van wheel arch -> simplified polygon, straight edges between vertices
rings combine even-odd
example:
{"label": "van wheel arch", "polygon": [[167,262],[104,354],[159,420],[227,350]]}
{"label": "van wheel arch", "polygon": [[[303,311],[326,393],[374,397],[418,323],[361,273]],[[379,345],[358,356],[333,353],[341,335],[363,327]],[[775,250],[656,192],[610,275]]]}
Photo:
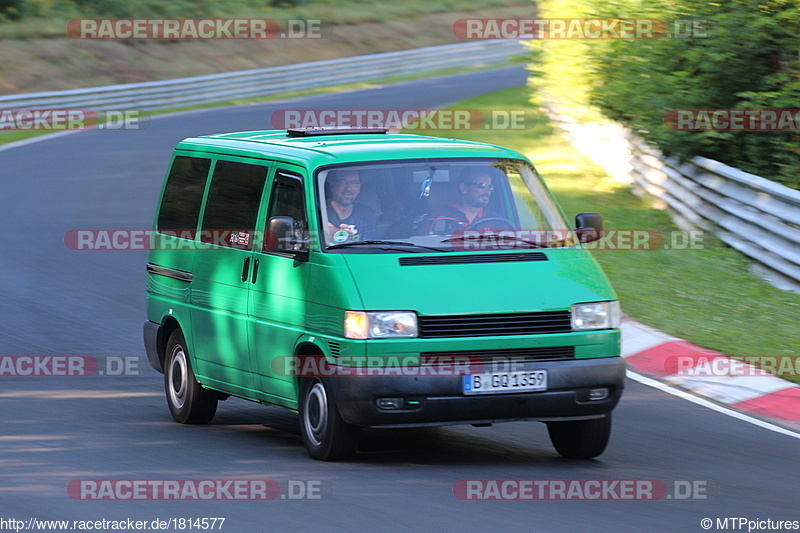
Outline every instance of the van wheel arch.
{"label": "van wheel arch", "polygon": [[[295,357],[301,360],[307,357],[326,357],[321,347],[311,342],[303,342],[295,348]],[[298,405],[301,390],[300,383],[303,376],[294,376],[295,397],[298,398]]]}
{"label": "van wheel arch", "polygon": [[158,331],[157,342],[157,352],[161,364],[161,368],[165,369],[167,344],[170,337],[175,330],[180,330],[182,333],[182,329],[176,318],[170,316],[165,319]]}

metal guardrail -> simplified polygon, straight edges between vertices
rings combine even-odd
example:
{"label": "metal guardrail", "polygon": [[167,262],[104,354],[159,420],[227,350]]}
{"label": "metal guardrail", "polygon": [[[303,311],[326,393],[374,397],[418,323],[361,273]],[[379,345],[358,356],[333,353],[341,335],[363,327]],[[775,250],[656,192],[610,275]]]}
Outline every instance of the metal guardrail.
{"label": "metal guardrail", "polygon": [[684,162],[664,156],[630,134],[628,138],[631,148],[631,173],[639,187],[649,194],[661,199],[681,218],[693,224],[712,231],[725,243],[743,253],[775,275],[790,288],[800,291],[800,192],[763,178],[703,157],[696,157]]}
{"label": "metal guardrail", "polygon": [[[596,127],[586,135],[578,131],[581,127],[577,122],[550,109],[549,116],[566,130],[575,145],[619,178],[624,174],[633,181],[635,191],[644,192],[663,201],[673,212],[677,221],[684,226],[695,226],[713,232],[724,242],[752,259],[775,286],[800,292],[800,192],[769,180],[703,157],[696,157],[684,161],[666,156],[631,133],[618,126],[600,129]],[[586,150],[593,140],[597,144],[607,143],[599,150]]]}
{"label": "metal guardrail", "polygon": [[0,96],[0,109],[83,109],[97,111],[122,110],[157,110],[233,100],[349,83],[368,81],[393,76],[458,67],[488,65],[505,61],[511,57],[525,53],[524,45],[518,41],[496,40],[463,43],[291,65],[179,79],[59,91]]}

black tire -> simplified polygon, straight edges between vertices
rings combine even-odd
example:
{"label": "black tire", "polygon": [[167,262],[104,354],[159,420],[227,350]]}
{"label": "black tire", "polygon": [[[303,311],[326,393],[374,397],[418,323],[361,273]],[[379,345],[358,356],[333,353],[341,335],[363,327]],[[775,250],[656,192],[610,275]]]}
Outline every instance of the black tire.
{"label": "black tire", "polygon": [[180,330],[176,330],[170,335],[166,348],[164,371],[164,379],[167,401],[171,414],[177,422],[187,424],[206,424],[212,420],[217,409],[218,397],[215,392],[205,389],[197,382],[194,376],[184,336]]}
{"label": "black tire", "polygon": [[301,434],[309,456],[315,459],[326,461],[336,461],[348,459],[354,455],[359,443],[360,431],[358,427],[346,423],[340,416],[336,402],[327,383],[319,378],[307,378],[300,381],[300,420]]}
{"label": "black tire", "polygon": [[601,418],[578,421],[556,422],[547,423],[548,431],[551,441],[557,451],[562,457],[576,459],[589,459],[599,456],[605,449],[609,441],[611,426],[611,414],[609,413]]}

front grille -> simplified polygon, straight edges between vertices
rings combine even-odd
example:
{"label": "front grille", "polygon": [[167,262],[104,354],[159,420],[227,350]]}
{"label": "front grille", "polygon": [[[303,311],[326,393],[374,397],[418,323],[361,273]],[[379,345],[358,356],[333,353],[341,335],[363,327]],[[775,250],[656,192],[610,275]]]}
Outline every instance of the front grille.
{"label": "front grille", "polygon": [[574,358],[574,346],[561,346],[559,347],[546,347],[515,349],[454,351],[446,352],[424,352],[420,354],[421,364],[425,366],[434,366],[439,362],[447,363],[454,358],[468,358],[470,362],[488,364],[506,362],[513,364],[547,361],[568,360]]}
{"label": "front grille", "polygon": [[519,313],[472,315],[420,316],[418,320],[419,330],[419,336],[423,338],[435,338],[512,335],[526,335],[560,333],[566,333],[571,331],[571,319],[569,311],[555,311],[551,312]]}

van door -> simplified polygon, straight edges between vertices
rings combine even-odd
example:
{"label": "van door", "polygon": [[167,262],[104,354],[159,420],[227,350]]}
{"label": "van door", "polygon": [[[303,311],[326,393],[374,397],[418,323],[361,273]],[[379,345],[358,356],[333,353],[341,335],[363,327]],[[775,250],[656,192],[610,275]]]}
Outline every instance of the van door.
{"label": "van door", "polygon": [[[186,336],[186,340],[191,342],[191,304],[192,270],[196,245],[195,241],[212,160],[177,151],[163,187],[162,198],[154,225],[156,232],[148,258],[147,296],[148,308],[152,310],[151,320],[161,321],[166,309],[170,309],[170,314],[177,318]],[[190,346],[190,353],[194,354],[194,349]]]}
{"label": "van door", "polygon": [[250,362],[248,324],[248,300],[254,257],[255,231],[260,206],[270,166],[270,162],[231,157],[216,161],[212,173],[211,182],[204,206],[200,238],[202,245],[195,255],[193,263],[192,309],[193,341],[199,381],[212,387],[249,399],[258,399]]}
{"label": "van door", "polygon": [[304,187],[304,171],[296,167],[276,162],[264,228],[271,217],[291,217],[294,222],[294,235],[289,237],[300,241],[289,250],[285,249],[285,235],[272,235],[266,231],[262,249],[254,254],[254,273],[250,303],[251,327],[251,348],[254,360],[254,368],[264,394],[263,401],[293,408],[297,407],[296,394],[292,378],[285,371],[285,358],[292,357],[297,340],[305,331],[307,302],[308,262],[297,259],[298,253],[308,252],[308,220]]}

